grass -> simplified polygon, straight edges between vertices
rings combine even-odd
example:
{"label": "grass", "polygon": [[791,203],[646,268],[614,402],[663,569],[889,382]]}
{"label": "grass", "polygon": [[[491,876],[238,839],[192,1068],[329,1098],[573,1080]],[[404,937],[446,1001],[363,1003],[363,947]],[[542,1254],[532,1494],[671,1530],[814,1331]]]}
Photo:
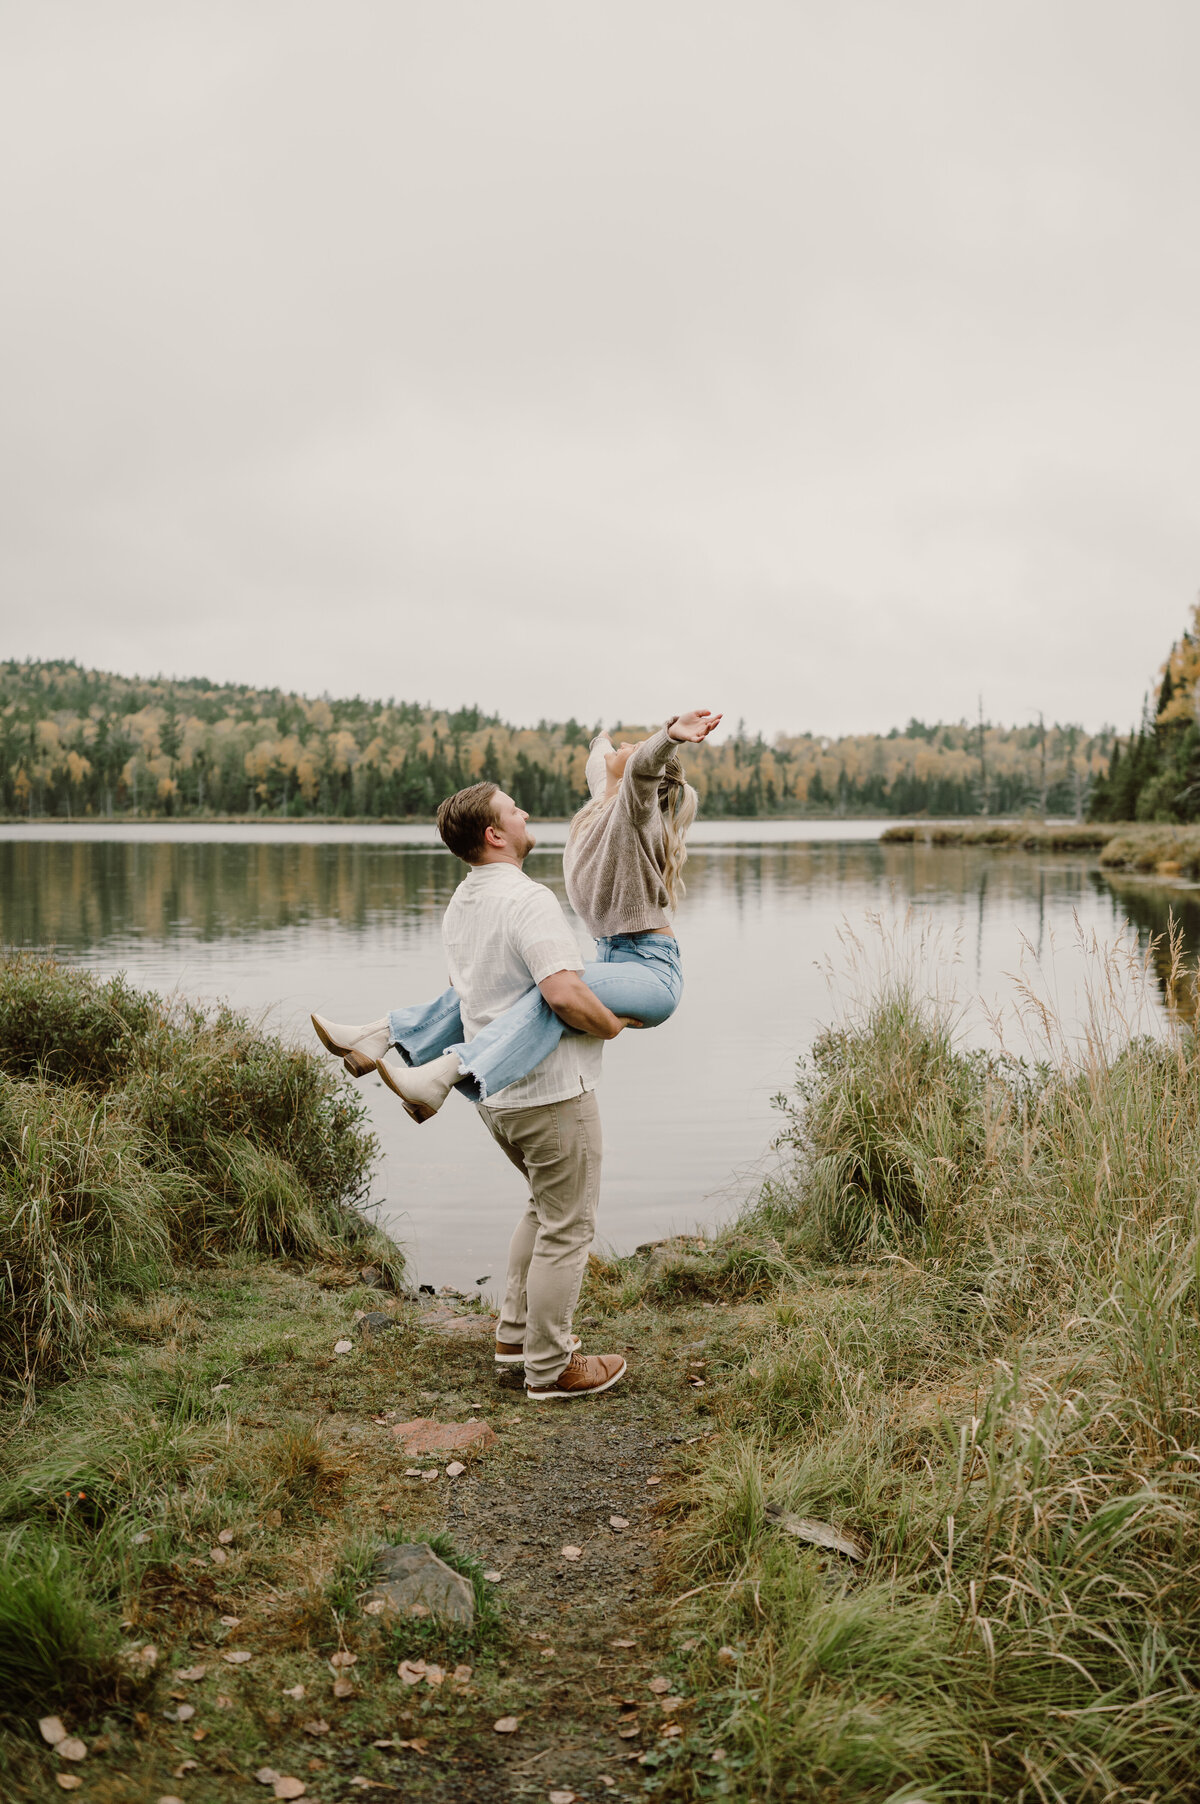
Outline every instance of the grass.
{"label": "grass", "polygon": [[[365,1427],[382,1405],[426,1414],[441,1359],[457,1413],[478,1391],[478,1352],[448,1344],[440,1354],[403,1311],[396,1329],[337,1360],[332,1344],[378,1293],[354,1289],[345,1254],[307,1262],[261,1227],[198,1234],[172,1184],[208,1186],[212,1154],[198,1163],[136,1106],[137,1084],[78,1068],[51,1083],[45,1063],[10,1080],[46,1168],[38,1197],[81,1199],[50,1223],[45,1296],[95,1297],[67,1382],[12,1393],[0,1463],[0,1791],[19,1799],[52,1796],[53,1759],[29,1735],[35,1716],[54,1709],[105,1749],[105,1804],[161,1795],[235,1797],[263,1761],[307,1777],[313,1797],[337,1798],[347,1771],[400,1780],[414,1798],[471,1797],[498,1757],[490,1722],[518,1705],[561,1740],[614,1737],[596,1756],[621,1797],[893,1803],[988,1800],[1178,1803],[1196,1798],[1200,1727],[1200,1043],[1185,999],[1197,995],[1177,946],[1093,948],[1091,1002],[1073,1039],[1032,983],[1017,992],[1033,1048],[1026,1058],[971,1050],[935,942],[848,937],[858,983],[780,1101],[779,1168],[735,1221],[622,1258],[592,1259],[582,1305],[594,1341],[631,1346],[635,1372],[596,1432],[648,1413],[674,1428],[655,1505],[663,1534],[636,1613],[649,1662],[640,1678],[570,1679],[570,1703],[445,1525],[445,1488],[400,1480],[390,1438]],[[570,1532],[571,1450],[583,1428],[560,1415],[501,1429],[471,1511],[496,1507],[477,1545],[549,1517],[553,1544]],[[426,1539],[472,1580],[480,1613],[472,1634],[365,1617],[360,1602],[378,1540]],[[647,1718],[627,1768],[606,1686],[638,1694],[647,1673],[669,1674],[682,1728]],[[167,1717],[176,1670],[195,1665],[203,1774],[169,1780],[194,1745]],[[470,1691],[403,1687],[398,1659],[470,1663]],[[780,1526],[787,1514],[828,1522],[862,1544],[860,1563],[803,1543]],[[134,1166],[160,1199],[138,1228],[117,1181]],[[546,1795],[554,1768],[514,1767],[511,1794]],[[1154,961],[1170,967],[1171,1024],[1150,1008]],[[353,1696],[331,1695],[331,1653],[355,1653]],[[373,1740],[426,1737],[442,1756],[373,1752]],[[332,1723],[311,1762],[310,1716]],[[205,1187],[206,1224],[230,1206]],[[250,1142],[282,1161],[279,1133]],[[221,1660],[235,1646],[253,1654],[236,1672]]]}
{"label": "grass", "polygon": [[218,1257],[234,1250],[293,1258],[371,1261],[398,1283],[403,1275],[403,1257],[361,1211],[376,1147],[363,1124],[363,1104],[327,1060],[286,1046],[228,1010],[164,1004],[157,996],[43,960],[16,956],[0,966],[0,1272],[5,1308],[0,1328],[0,1379],[25,1383],[77,1367],[93,1349],[107,1312],[162,1282],[177,1261]]}
{"label": "grass", "polygon": [[[730,1430],[697,1465],[681,1503],[674,1557],[693,1645],[686,1686],[706,1701],[706,1726],[728,1755],[717,1773],[678,1760],[662,1778],[665,1795],[847,1799],[1192,1799],[1200,1744],[1200,1043],[1189,1025],[1149,1038],[1123,1002],[1122,973],[1146,993],[1133,956],[1099,958],[1088,1030],[1071,1046],[1039,1004],[1045,1056],[1026,1064],[962,1050],[951,1007],[889,957],[885,976],[816,1047],[790,1099],[781,1144],[791,1168],[772,1192],[775,1223],[790,1206],[792,1261],[808,1266],[746,1324],[741,1360],[718,1403]],[[851,1530],[868,1549],[860,1566],[789,1539],[772,1521],[771,1506]]]}

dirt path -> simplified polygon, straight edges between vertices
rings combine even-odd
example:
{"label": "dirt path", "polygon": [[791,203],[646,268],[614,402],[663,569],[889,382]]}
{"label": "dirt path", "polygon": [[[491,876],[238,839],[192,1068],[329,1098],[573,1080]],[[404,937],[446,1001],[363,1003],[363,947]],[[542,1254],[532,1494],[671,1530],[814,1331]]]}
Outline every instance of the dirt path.
{"label": "dirt path", "polygon": [[[519,1369],[491,1378],[503,1445],[458,1480],[448,1500],[445,1524],[456,1545],[502,1575],[497,1585],[511,1639],[500,1692],[506,1691],[521,1728],[510,1738],[472,1732],[403,1762],[404,1791],[414,1799],[450,1799],[479,1804],[572,1790],[579,1800],[645,1797],[644,1752],[664,1747],[663,1730],[686,1722],[686,1705],[666,1714],[649,1681],[672,1670],[660,1585],[664,1509],[678,1452],[707,1432],[702,1399],[690,1384],[701,1359],[695,1313],[681,1311],[643,1324],[636,1343],[599,1336],[627,1353],[630,1376],[604,1397],[571,1405],[535,1406],[525,1403]],[[443,1383],[476,1371],[488,1343],[448,1345],[432,1330],[424,1342]]]}

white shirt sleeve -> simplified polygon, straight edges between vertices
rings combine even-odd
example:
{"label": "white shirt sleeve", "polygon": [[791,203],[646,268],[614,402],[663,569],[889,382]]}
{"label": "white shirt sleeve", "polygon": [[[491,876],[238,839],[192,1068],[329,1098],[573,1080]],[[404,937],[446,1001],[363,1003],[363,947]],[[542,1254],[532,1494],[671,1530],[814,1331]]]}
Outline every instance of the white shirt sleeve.
{"label": "white shirt sleeve", "polygon": [[514,949],[529,970],[536,985],[547,977],[563,970],[582,972],[583,964],[578,945],[569,927],[557,898],[545,886],[534,883],[518,908],[514,909],[510,922],[510,934]]}

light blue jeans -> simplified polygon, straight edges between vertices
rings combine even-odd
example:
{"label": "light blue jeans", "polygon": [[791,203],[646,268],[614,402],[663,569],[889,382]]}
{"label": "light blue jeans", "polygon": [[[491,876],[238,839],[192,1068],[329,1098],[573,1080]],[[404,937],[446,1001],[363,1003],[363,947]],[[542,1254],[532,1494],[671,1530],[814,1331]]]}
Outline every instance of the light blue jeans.
{"label": "light blue jeans", "polygon": [[[458,1055],[466,1074],[455,1088],[469,1100],[479,1103],[529,1074],[553,1051],[564,1033],[572,1032],[545,1002],[536,986],[468,1042],[464,1040],[457,992],[451,987],[431,1003],[389,1013],[389,1036],[408,1065],[419,1065],[448,1052]],[[684,987],[678,944],[671,935],[651,933],[613,936],[597,942],[597,960],[586,963],[581,977],[614,1014],[634,1018],[649,1028],[662,1024],[677,1008]]]}

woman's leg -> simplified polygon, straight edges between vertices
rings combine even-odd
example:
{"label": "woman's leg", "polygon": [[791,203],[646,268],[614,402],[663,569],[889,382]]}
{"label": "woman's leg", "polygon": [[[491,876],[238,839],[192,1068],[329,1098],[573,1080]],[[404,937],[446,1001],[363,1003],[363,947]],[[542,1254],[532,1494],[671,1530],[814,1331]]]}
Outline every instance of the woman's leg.
{"label": "woman's leg", "polygon": [[438,1056],[453,1044],[462,1040],[463,1033],[458,993],[451,987],[433,1002],[390,1012],[387,1018],[390,1041],[396,1047],[405,1063],[411,1066],[420,1065]]}
{"label": "woman's leg", "polygon": [[[472,1041],[438,1048],[457,1055],[466,1075],[457,1087],[474,1100],[484,1100],[531,1073],[553,1050],[567,1030],[535,988],[481,1031]],[[683,985],[675,956],[675,975],[659,960],[641,959],[637,955],[587,962],[581,976],[613,1013],[635,1019],[650,1027],[660,1025],[675,1011]]]}

